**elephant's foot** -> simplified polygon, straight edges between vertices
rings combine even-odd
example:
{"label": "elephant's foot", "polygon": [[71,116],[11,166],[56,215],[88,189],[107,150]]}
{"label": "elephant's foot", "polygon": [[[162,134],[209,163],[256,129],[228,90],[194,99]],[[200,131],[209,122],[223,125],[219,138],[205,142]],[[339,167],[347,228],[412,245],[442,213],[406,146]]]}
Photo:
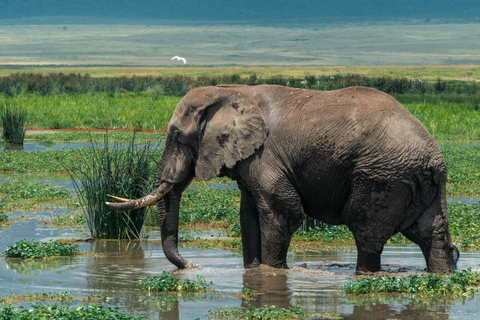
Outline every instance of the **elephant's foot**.
{"label": "elephant's foot", "polygon": [[[433,248],[430,253],[427,259],[427,268],[428,272],[437,273],[451,273],[455,272],[456,268],[456,261],[458,258],[453,257],[453,249],[449,248]],[[458,251],[455,246],[456,253]]]}
{"label": "elephant's foot", "polygon": [[258,268],[261,264],[259,259],[257,258],[253,258],[255,259],[250,259],[250,261],[246,261],[248,260],[244,259],[244,268],[249,269]]}
{"label": "elephant's foot", "polygon": [[357,260],[356,273],[358,275],[363,275],[377,272],[381,270],[381,259],[380,257],[381,253],[371,252],[364,251],[358,250]]}

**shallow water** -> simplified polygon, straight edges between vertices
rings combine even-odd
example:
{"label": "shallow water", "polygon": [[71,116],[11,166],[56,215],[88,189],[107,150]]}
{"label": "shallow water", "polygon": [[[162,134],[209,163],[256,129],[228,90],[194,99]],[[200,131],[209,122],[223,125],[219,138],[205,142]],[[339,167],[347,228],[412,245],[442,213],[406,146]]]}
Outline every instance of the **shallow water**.
{"label": "shallow water", "polygon": [[[210,308],[275,305],[279,307],[298,305],[309,311],[337,313],[345,319],[478,319],[480,312],[479,298],[467,298],[455,301],[435,300],[383,295],[360,297],[349,296],[343,293],[343,283],[354,276],[356,253],[352,250],[300,253],[289,252],[289,270],[281,270],[264,267],[253,270],[244,270],[240,252],[219,249],[203,250],[191,247],[184,247],[179,250],[186,259],[200,265],[200,269],[178,270],[165,259],[158,237],[154,234],[148,241],[111,241],[79,242],[80,250],[90,254],[75,257],[42,259],[38,260],[0,259],[0,295],[71,291],[74,297],[99,296],[109,296],[109,305],[147,316],[151,319],[206,319]],[[85,230],[57,229],[37,223],[38,219],[54,215],[63,214],[65,210],[48,210],[34,213],[11,212],[9,218],[22,221],[0,231],[0,250],[22,239],[37,239],[43,241],[54,239],[88,239],[89,233]],[[180,278],[195,279],[197,275],[203,275],[208,282],[212,280],[215,293],[206,293],[180,297],[146,293],[138,287],[137,282],[145,277],[160,274],[163,270],[170,271]],[[419,271],[425,269],[425,263],[418,246],[387,246],[382,256],[383,268],[388,272],[402,273]],[[462,252],[458,267],[464,269],[471,267],[477,268],[480,261],[480,252]],[[263,293],[251,301],[237,296],[245,287]],[[215,230],[204,233],[208,237],[219,235]]]}
{"label": "shallow water", "polygon": [[[19,145],[12,145],[0,144],[0,151],[13,150],[21,150],[27,152],[43,151],[54,150],[67,150],[85,148],[89,148],[93,145],[89,142],[85,141],[58,141],[51,143],[47,143],[40,141],[25,140],[23,146]],[[117,145],[113,143],[109,146],[112,148],[127,148],[128,143]],[[105,144],[101,142],[93,144],[98,148],[103,148]],[[135,145],[139,148],[145,146],[145,144],[140,143]],[[157,145],[163,147],[164,143],[163,141]],[[155,148],[157,147],[155,144],[151,146]]]}

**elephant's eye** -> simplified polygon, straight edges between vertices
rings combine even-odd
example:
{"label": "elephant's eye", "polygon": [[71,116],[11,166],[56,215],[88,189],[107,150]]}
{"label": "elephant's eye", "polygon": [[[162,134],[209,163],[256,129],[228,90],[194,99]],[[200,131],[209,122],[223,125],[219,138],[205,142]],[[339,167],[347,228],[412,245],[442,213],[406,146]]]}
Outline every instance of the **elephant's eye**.
{"label": "elephant's eye", "polygon": [[178,130],[174,132],[174,140],[181,144],[186,144],[188,141],[187,137],[180,131]]}

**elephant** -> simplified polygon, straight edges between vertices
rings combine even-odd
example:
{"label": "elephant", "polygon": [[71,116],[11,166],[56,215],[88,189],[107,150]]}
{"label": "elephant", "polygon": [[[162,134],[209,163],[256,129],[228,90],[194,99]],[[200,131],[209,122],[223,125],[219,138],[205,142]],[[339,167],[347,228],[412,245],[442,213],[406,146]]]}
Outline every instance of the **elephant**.
{"label": "elephant", "polygon": [[133,200],[116,197],[117,202],[106,202],[111,207],[118,210],[127,210],[156,205],[165,255],[178,269],[192,266],[179,253],[177,245],[180,197],[194,177],[199,180],[226,176],[236,181],[241,192],[240,209],[240,220],[244,268],[253,268],[263,264],[278,268],[287,268],[286,258],[292,236],[301,225],[306,215],[329,224],[344,224],[352,232],[357,250],[356,273],[381,271],[381,254],[386,243],[394,234],[400,233],[420,247],[425,259],[428,271],[436,273],[455,271],[459,253],[450,236],[446,203],[446,163],[437,144],[425,127],[392,96],[372,88],[352,87],[330,91],[309,90],[275,85],[219,85],[191,89],[179,102],[168,125],[165,147],[158,165],[155,190],[142,198]]}

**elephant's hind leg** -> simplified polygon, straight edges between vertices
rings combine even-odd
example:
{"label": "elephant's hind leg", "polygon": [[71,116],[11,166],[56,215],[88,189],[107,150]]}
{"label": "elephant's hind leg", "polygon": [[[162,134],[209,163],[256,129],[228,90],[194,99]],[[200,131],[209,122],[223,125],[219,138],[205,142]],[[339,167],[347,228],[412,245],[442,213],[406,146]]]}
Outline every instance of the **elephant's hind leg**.
{"label": "elephant's hind leg", "polygon": [[353,190],[343,214],[344,220],[346,224],[352,232],[354,236],[357,249],[357,264],[356,269],[358,274],[369,272],[376,272],[381,270],[381,254],[386,243],[396,231],[398,225],[404,216],[410,201],[410,196],[409,189],[400,185],[390,184],[376,184],[363,181],[357,183],[358,187]]}
{"label": "elephant's hind leg", "polygon": [[448,240],[448,225],[446,213],[443,212],[440,198],[436,198],[425,212],[411,225],[402,232],[408,239],[420,246],[426,261],[428,271],[436,273],[451,272],[455,270],[456,260],[453,253],[456,249]]}

